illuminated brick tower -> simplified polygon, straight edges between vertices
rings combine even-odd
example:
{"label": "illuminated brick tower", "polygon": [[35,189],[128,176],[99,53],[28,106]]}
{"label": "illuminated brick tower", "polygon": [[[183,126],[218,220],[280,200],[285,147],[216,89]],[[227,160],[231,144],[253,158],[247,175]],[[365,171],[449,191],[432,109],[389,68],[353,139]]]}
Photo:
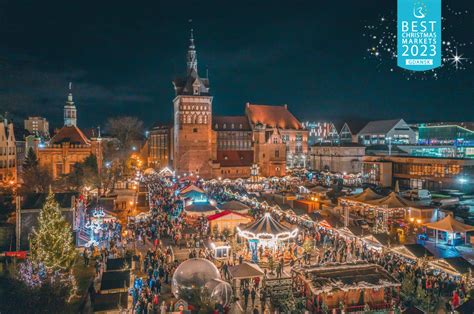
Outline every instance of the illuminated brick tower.
{"label": "illuminated brick tower", "polygon": [[187,55],[187,76],[181,79],[177,79],[173,81],[176,96],[173,101],[174,105],[174,169],[178,175],[188,174],[192,173],[205,178],[211,177],[211,168],[212,162],[216,157],[215,134],[212,130],[211,126],[212,120],[212,97],[209,91],[209,79],[199,77],[198,72],[197,58],[192,28]]}

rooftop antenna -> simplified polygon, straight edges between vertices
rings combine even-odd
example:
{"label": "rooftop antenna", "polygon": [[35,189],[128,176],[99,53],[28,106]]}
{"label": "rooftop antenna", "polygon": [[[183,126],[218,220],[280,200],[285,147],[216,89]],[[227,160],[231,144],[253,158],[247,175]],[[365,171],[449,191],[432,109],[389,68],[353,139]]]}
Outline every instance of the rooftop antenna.
{"label": "rooftop antenna", "polygon": [[69,89],[71,92],[72,88],[72,82],[69,82]]}
{"label": "rooftop antenna", "polygon": [[207,65],[206,68],[206,78],[209,79],[209,69]]}

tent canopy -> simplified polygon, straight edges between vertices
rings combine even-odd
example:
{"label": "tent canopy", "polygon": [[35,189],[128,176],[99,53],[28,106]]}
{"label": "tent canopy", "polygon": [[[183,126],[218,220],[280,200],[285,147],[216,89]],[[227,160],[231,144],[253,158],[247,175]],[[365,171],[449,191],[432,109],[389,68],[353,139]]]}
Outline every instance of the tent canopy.
{"label": "tent canopy", "polygon": [[411,206],[411,203],[405,199],[401,197],[394,192],[391,192],[389,195],[383,198],[378,199],[367,202],[372,205],[383,206],[389,208],[407,208]]}
{"label": "tent canopy", "polygon": [[471,225],[464,224],[456,220],[451,216],[450,215],[439,221],[431,223],[427,223],[424,225],[428,228],[441,231],[453,233],[463,233],[471,231],[474,231],[474,226],[469,226]]}
{"label": "tent canopy", "polygon": [[354,196],[348,196],[343,198],[343,199],[360,202],[367,202],[383,198],[384,197],[380,195],[375,192],[370,188],[366,188],[363,192]]}
{"label": "tent canopy", "polygon": [[229,272],[232,278],[237,279],[242,279],[258,277],[263,277],[264,273],[260,267],[256,264],[252,264],[247,262],[243,262],[243,263],[229,268]]}
{"label": "tent canopy", "polygon": [[192,191],[195,191],[202,194],[206,193],[200,188],[192,184],[186,187],[182,190],[180,191],[180,195],[183,195]]}
{"label": "tent canopy", "polygon": [[251,208],[241,202],[234,200],[232,200],[219,205],[218,206],[219,209],[224,210],[236,211],[238,212],[243,211],[247,211]]}

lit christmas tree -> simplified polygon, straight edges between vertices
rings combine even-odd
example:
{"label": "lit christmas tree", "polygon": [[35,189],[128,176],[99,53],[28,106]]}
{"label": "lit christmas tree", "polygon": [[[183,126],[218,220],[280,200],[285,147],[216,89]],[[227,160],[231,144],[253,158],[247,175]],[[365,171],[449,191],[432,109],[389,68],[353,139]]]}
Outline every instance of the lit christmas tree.
{"label": "lit christmas tree", "polygon": [[34,230],[30,239],[31,259],[33,263],[37,265],[42,264],[47,270],[54,271],[69,271],[75,259],[76,253],[73,241],[71,227],[61,214],[58,203],[56,202],[55,197],[50,188],[46,201],[42,209],[38,220],[39,224],[38,228]]}

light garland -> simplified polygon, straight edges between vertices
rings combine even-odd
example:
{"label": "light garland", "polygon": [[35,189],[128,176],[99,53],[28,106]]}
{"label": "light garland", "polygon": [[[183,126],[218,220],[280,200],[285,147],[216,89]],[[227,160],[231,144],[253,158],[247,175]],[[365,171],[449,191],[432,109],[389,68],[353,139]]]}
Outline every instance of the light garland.
{"label": "light garland", "polygon": [[283,241],[288,240],[297,236],[298,230],[299,229],[296,229],[290,232],[282,232],[277,234],[263,233],[259,233],[255,234],[251,232],[243,230],[241,230],[237,227],[238,232],[240,236],[246,239],[250,240],[271,241]]}

